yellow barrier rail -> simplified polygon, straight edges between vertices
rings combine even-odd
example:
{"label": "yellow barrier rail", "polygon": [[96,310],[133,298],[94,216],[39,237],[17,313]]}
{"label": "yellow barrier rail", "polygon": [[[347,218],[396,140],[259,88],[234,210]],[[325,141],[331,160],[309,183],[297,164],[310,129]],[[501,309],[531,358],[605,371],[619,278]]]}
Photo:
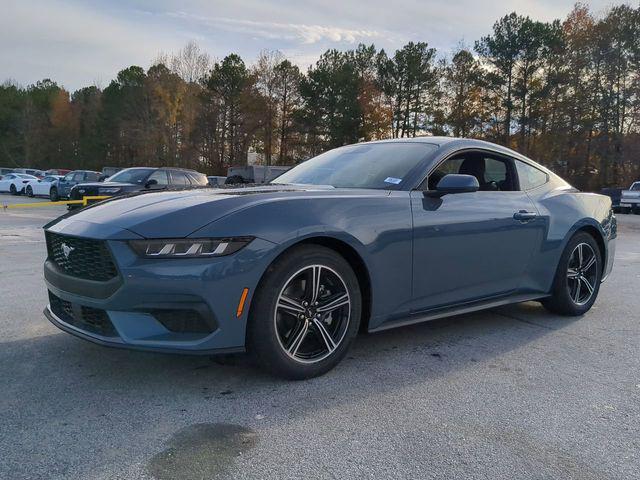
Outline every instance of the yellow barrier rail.
{"label": "yellow barrier rail", "polygon": [[3,211],[12,208],[28,208],[43,207],[61,205],[78,205],[87,206],[89,201],[97,201],[107,199],[112,197],[109,196],[87,196],[80,200],[57,201],[55,202],[40,202],[17,204],[3,204]]}

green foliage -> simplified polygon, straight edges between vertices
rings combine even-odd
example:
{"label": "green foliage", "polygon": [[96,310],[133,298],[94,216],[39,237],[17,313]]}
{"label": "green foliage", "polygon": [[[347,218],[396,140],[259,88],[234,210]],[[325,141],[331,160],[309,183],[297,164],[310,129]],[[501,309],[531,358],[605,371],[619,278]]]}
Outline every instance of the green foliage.
{"label": "green foliage", "polygon": [[306,77],[302,79],[300,86],[300,93],[303,105],[299,113],[299,121],[303,132],[314,141],[310,151],[317,153],[323,150],[351,143],[357,142],[360,137],[361,117],[362,112],[358,100],[358,80],[356,67],[352,56],[336,50],[330,50],[323,54],[314,67],[310,68]]}

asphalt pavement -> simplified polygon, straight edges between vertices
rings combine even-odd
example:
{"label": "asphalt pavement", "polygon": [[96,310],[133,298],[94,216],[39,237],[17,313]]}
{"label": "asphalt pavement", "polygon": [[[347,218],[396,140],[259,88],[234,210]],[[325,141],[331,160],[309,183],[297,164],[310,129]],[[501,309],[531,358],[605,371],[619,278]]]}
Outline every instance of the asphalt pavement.
{"label": "asphalt pavement", "polygon": [[416,479],[640,479],[640,295],[640,216],[620,215],[616,264],[593,309],[582,318],[563,318],[547,313],[538,303],[530,302],[359,337],[344,362],[328,375],[304,382],[288,382],[268,377],[240,358],[219,365],[204,358],[123,351],[97,346],[57,330],[41,314],[47,302],[41,267],[46,255],[41,226],[66,211],[63,206],[3,210],[1,204],[38,200],[0,195],[0,479],[307,479],[411,478]]}

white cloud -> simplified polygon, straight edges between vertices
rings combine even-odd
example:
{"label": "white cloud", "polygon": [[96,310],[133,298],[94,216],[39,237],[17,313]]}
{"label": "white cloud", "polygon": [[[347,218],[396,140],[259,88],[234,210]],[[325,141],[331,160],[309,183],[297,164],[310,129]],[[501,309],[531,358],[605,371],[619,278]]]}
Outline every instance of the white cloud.
{"label": "white cloud", "polygon": [[[391,52],[410,40],[426,41],[444,54],[461,40],[471,45],[478,38],[489,33],[494,21],[512,11],[542,20],[562,18],[570,11],[575,0],[514,0],[510,3],[496,0],[485,0],[479,8],[478,0],[397,0],[393,3],[387,0],[233,0],[73,0],[0,0],[0,82],[9,77],[25,85],[49,77],[72,89],[97,82],[104,86],[123,68],[133,64],[147,67],[159,53],[177,51],[193,38],[213,57],[220,58],[232,52],[238,53],[249,62],[263,49],[279,49],[305,70],[327,48],[346,48],[359,42],[372,43]],[[591,7],[598,13],[611,0],[590,0]]]}
{"label": "white cloud", "polygon": [[135,18],[123,19],[117,18],[98,10],[58,0],[30,0],[17,2],[4,2],[1,8],[0,23],[0,63],[3,74],[23,84],[29,84],[43,78],[50,78],[72,88],[95,83],[106,85],[119,70],[133,64],[147,66],[161,50],[173,49],[186,43],[187,39],[156,32],[144,25],[136,24]]}
{"label": "white cloud", "polygon": [[275,39],[292,41],[296,40],[304,44],[313,44],[323,41],[354,43],[384,37],[382,33],[376,30],[360,29],[351,29],[332,26],[313,25],[294,23],[282,23],[267,21],[258,21],[220,17],[209,17],[190,14],[183,12],[174,12],[166,15],[179,19],[195,21],[212,28],[219,28],[231,31],[260,37],[268,39]]}

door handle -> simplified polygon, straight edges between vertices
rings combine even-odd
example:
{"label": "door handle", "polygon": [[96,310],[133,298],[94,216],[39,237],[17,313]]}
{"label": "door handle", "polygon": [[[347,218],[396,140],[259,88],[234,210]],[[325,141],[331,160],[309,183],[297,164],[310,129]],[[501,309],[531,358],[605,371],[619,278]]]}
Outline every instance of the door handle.
{"label": "door handle", "polygon": [[537,213],[524,210],[520,210],[519,212],[514,213],[513,218],[516,220],[523,222],[527,222],[532,220],[536,218],[537,217]]}

